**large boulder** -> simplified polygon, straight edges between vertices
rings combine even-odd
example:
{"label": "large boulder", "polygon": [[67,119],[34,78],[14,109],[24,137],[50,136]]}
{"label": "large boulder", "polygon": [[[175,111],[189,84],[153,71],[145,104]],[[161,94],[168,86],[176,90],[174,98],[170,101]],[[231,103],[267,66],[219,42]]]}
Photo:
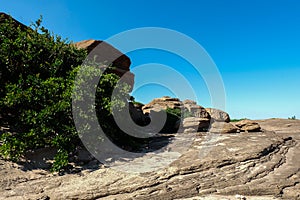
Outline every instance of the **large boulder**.
{"label": "large boulder", "polygon": [[239,130],[239,128],[233,124],[232,123],[222,122],[218,122],[216,121],[212,123],[210,129],[209,127],[209,132],[216,133],[222,133],[220,134],[227,133],[237,133]]}
{"label": "large boulder", "polygon": [[230,122],[230,119],[229,114],[221,110],[212,108],[205,108],[205,109],[209,114],[210,115],[212,120],[214,121],[225,122]]}
{"label": "large boulder", "polygon": [[257,122],[251,120],[245,119],[247,120],[242,120],[234,123],[235,126],[239,127],[241,131],[250,132],[257,132],[261,131],[261,127],[260,126]]}
{"label": "large boulder", "polygon": [[122,81],[126,82],[128,84],[133,88],[134,82],[134,74],[130,72],[130,66],[131,62],[129,58],[124,54],[109,44],[103,41],[99,40],[85,40],[72,44],[76,47],[80,49],[86,49],[88,54],[89,54],[88,57],[92,59],[96,58],[93,60],[97,63],[103,64],[103,66],[113,65],[112,66],[116,68],[114,69],[113,70],[113,74],[114,73],[120,77],[122,77]]}
{"label": "large boulder", "polygon": [[210,119],[206,118],[192,117],[188,117],[184,119],[183,122],[182,126],[183,130],[182,132],[191,132],[193,129],[195,132],[200,131],[206,131],[208,128],[210,124]]}

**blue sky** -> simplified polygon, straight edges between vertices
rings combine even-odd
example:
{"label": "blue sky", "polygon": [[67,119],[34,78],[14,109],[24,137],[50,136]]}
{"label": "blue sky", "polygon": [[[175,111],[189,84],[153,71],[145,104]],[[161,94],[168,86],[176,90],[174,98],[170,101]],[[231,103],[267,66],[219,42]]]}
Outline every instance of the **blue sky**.
{"label": "blue sky", "polygon": [[[31,0],[0,0],[0,10],[8,13],[23,23],[28,25],[43,15],[43,25],[50,30],[59,35],[72,41],[78,41],[88,39],[99,39],[104,40],[116,34],[129,29],[144,27],[160,27],[172,29],[187,35],[195,40],[204,47],[216,64],[221,74],[226,92],[226,111],[234,118],[246,118],[258,119],[275,117],[286,118],[294,116],[300,118],[300,30],[300,1],[294,0],[242,0],[213,0],[209,1],[195,0],[164,0],[157,0],[103,1],[99,0],[83,1],[59,0],[45,0],[41,1]],[[133,70],[140,65],[150,63],[159,63],[176,68],[193,83],[197,77],[193,77],[193,70],[185,60],[166,52],[150,50],[132,52],[128,54],[132,61],[131,69]],[[142,88],[137,88],[133,93],[137,100],[146,103],[155,97],[173,94],[169,90],[158,85],[148,85]],[[204,81],[198,76],[198,82],[193,86],[196,91],[198,103],[206,108],[212,106],[210,96]],[[165,77],[171,82],[177,82],[172,77],[157,70],[153,72],[158,77]],[[179,98],[190,98],[189,94],[180,94]],[[138,78],[142,79],[152,74],[150,73]]]}

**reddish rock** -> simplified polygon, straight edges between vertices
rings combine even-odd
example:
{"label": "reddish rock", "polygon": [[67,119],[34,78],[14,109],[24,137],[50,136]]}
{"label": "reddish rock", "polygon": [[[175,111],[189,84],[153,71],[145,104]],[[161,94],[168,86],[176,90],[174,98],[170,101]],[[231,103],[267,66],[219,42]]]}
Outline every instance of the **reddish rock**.
{"label": "reddish rock", "polygon": [[85,40],[75,43],[74,42],[74,46],[80,49],[86,49],[88,54],[88,58],[92,59],[96,59],[95,60],[96,63],[100,63],[106,65],[110,65],[116,68],[112,71],[120,77],[122,77],[122,80],[127,83],[133,88],[134,82],[134,74],[130,72],[130,66],[131,62],[129,58],[124,54],[115,48],[111,45],[103,41],[97,40]]}

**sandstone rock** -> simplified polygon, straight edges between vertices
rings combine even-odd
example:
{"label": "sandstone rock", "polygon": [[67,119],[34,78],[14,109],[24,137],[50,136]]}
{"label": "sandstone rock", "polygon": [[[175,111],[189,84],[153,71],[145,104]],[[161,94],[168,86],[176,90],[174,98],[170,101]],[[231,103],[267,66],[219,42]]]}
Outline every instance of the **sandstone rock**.
{"label": "sandstone rock", "polygon": [[230,119],[229,114],[221,110],[212,108],[205,108],[205,109],[209,114],[210,115],[212,120],[215,121],[226,122],[230,122]]}
{"label": "sandstone rock", "polygon": [[239,129],[238,127],[230,123],[222,122],[217,122],[217,121],[212,123],[210,128],[209,131],[209,132],[218,133],[236,133]]}
{"label": "sandstone rock", "polygon": [[204,118],[192,117],[188,117],[183,120],[183,127],[184,131],[182,132],[187,132],[184,130],[189,129],[193,129],[197,131],[202,131],[207,130],[210,124],[210,119]]}
{"label": "sandstone rock", "polygon": [[177,109],[182,109],[183,107],[181,101],[177,98],[172,98],[168,96],[165,96],[161,98],[156,98],[151,101],[151,102],[147,104],[142,107],[144,113],[150,113],[150,111],[154,109],[159,110],[159,109],[164,110],[168,109],[166,108]]}
{"label": "sandstone rock", "polygon": [[240,120],[242,121],[235,122],[234,125],[240,128],[241,131],[252,132],[254,132],[261,131],[261,127],[260,126],[257,122],[250,120]]}
{"label": "sandstone rock", "polygon": [[184,133],[192,133],[197,132],[197,130],[193,128],[186,128],[188,129],[184,129]]}
{"label": "sandstone rock", "polygon": [[133,88],[134,82],[134,74],[130,72],[130,66],[131,62],[129,58],[118,50],[109,44],[103,41],[97,40],[85,40],[72,44],[76,47],[80,49],[86,49],[88,53],[88,57],[92,59],[96,58],[95,62],[100,63],[106,65],[104,66],[111,65],[116,68],[112,71],[121,78],[122,76],[122,81],[126,82],[127,83]]}
{"label": "sandstone rock", "polygon": [[200,118],[206,118],[210,119],[210,116],[208,112],[201,106],[197,105],[195,101],[189,100],[185,100],[182,102],[184,107],[187,111],[191,113],[192,116]]}
{"label": "sandstone rock", "polygon": [[[151,172],[133,174],[110,168],[106,168],[94,170],[85,170],[78,173],[57,176],[43,170],[27,170],[16,164],[0,159],[0,199],[38,199],[44,197],[52,199],[158,199],[201,199],[208,195],[209,199],[235,199],[234,194],[244,195],[248,199],[264,200],[271,199],[299,199],[300,179],[299,167],[300,137],[299,133],[300,121],[287,122],[288,120],[277,119],[273,120],[258,121],[266,131],[260,134],[253,133],[229,134],[214,135],[214,134],[196,135],[194,142],[190,143],[190,135],[182,134],[180,146],[191,146],[188,150],[183,152],[179,158],[167,166],[165,160],[170,157],[170,149],[175,148],[174,143],[163,151],[160,159],[155,159],[155,163],[162,163],[166,168],[155,169]],[[147,163],[152,159],[153,152],[143,154],[137,161],[143,163],[143,167],[147,167]],[[288,127],[281,126],[288,123],[292,125]],[[277,132],[268,131],[269,127]]]}

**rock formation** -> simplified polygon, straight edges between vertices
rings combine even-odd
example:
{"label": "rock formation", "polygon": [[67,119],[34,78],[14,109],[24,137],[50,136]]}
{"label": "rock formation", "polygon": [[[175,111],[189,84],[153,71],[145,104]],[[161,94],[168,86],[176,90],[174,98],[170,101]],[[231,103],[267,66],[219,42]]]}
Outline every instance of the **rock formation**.
{"label": "rock formation", "polygon": [[234,125],[240,128],[241,131],[252,132],[257,132],[261,130],[261,129],[260,125],[256,122],[251,120],[240,120],[242,121],[235,122]]}
{"label": "rock formation", "polygon": [[150,113],[151,110],[166,110],[167,108],[176,109],[180,109],[180,111],[183,107],[183,105],[181,101],[177,98],[172,98],[168,96],[165,96],[161,98],[156,98],[151,101],[151,102],[143,106],[142,109],[144,113]]}
{"label": "rock formation", "polygon": [[209,114],[210,115],[212,120],[215,121],[224,122],[228,122],[226,123],[230,122],[230,118],[228,113],[225,112],[218,109],[210,108],[205,108],[205,109]]}
{"label": "rock formation", "polygon": [[217,122],[217,121],[212,123],[210,128],[209,129],[210,132],[215,133],[235,133],[239,132],[239,128],[231,123],[221,122]]}
{"label": "rock formation", "polygon": [[[259,134],[255,132],[232,134],[210,134],[205,137],[201,134],[197,134],[194,143],[175,161],[164,168],[145,173],[138,173],[132,174],[109,168],[86,168],[74,173],[67,174],[60,176],[41,169],[29,170],[20,164],[16,164],[0,159],[0,199],[54,199],[131,199],[143,200],[150,199],[162,199],[166,200],[177,199],[187,200],[196,199],[234,199],[238,196],[242,196],[248,199],[265,200],[284,199],[291,200],[300,198],[300,161],[299,157],[300,149],[300,120],[271,119],[267,120],[257,121],[265,131]],[[157,163],[163,163],[170,155],[168,151],[174,148],[170,142],[170,147],[166,148]],[[147,162],[151,159],[152,153],[143,155],[139,162],[145,163],[143,167],[148,167]],[[183,137],[181,146],[189,144],[189,137]],[[186,136],[190,134],[182,134]]]}
{"label": "rock formation", "polygon": [[192,132],[207,131],[207,130],[210,125],[210,119],[208,118],[192,117],[188,117],[183,119],[183,132]]}
{"label": "rock formation", "polygon": [[111,65],[116,68],[112,71],[121,78],[122,76],[122,80],[127,83],[133,88],[134,82],[134,74],[130,72],[130,66],[131,62],[129,58],[118,50],[109,44],[103,41],[97,40],[86,40],[75,43],[74,42],[74,47],[86,49],[88,54],[88,58],[93,59],[95,58],[95,62],[98,63],[106,65]]}
{"label": "rock formation", "polygon": [[187,100],[181,101],[177,98],[172,98],[167,96],[163,96],[165,97],[155,99],[150,102],[142,107],[143,113],[149,113],[153,110],[165,110],[168,108],[175,109],[179,109],[182,113],[182,122],[181,129],[179,129],[179,132],[191,132],[208,131],[215,133],[237,133],[241,131],[252,132],[259,132],[261,129],[258,123],[248,120],[244,120],[234,123],[230,123],[230,118],[229,114],[221,110],[212,108],[205,108],[199,105],[193,100]]}

